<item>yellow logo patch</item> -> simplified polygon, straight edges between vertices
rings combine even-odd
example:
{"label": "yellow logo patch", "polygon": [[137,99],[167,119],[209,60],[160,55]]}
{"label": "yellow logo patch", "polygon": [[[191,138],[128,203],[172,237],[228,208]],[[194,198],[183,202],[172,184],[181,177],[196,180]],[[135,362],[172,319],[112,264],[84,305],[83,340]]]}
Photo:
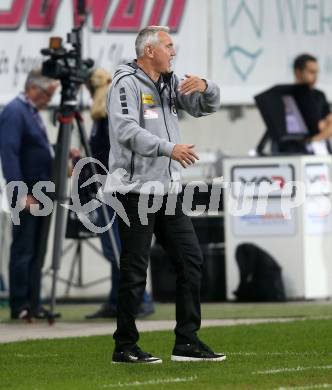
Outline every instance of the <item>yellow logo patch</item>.
{"label": "yellow logo patch", "polygon": [[155,103],[154,102],[153,95],[149,94],[142,94],[142,102],[143,104],[147,104],[151,105]]}

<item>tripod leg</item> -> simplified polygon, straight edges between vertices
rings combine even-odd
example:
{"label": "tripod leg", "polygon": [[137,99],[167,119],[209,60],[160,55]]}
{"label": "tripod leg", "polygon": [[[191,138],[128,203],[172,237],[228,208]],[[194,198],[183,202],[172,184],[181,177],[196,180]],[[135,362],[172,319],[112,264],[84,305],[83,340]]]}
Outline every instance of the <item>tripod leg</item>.
{"label": "tripod leg", "polygon": [[82,243],[80,239],[79,239],[77,247],[77,251],[78,267],[78,285],[79,287],[83,287],[83,252]]}
{"label": "tripod leg", "polygon": [[[92,156],[91,150],[86,134],[83,123],[83,119],[81,117],[79,113],[76,113],[76,120],[80,136],[81,142],[85,151],[87,158]],[[119,250],[114,234],[112,227],[108,231],[108,232],[113,251],[116,261],[119,267],[119,263],[120,255]],[[106,224],[109,224],[110,219],[106,205],[102,203],[101,207]],[[91,163],[92,171],[94,175],[97,173],[96,167],[94,163]]]}
{"label": "tripod leg", "polygon": [[73,113],[69,111],[63,114],[62,123],[60,117],[60,127],[57,145],[55,167],[56,165],[56,179],[55,183],[56,187],[56,199],[54,241],[53,246],[52,268],[53,272],[52,279],[51,302],[49,323],[52,324],[54,321],[54,311],[56,303],[56,286],[62,251],[62,245],[65,235],[65,227],[67,210],[62,205],[63,203],[67,203],[68,198],[67,189],[68,179],[67,175],[68,169],[68,162],[71,138],[72,124]]}
{"label": "tripod leg", "polygon": [[66,285],[65,296],[68,297],[69,295],[71,286],[74,284],[74,276],[76,265],[76,264],[78,261],[77,250],[78,252],[78,244],[76,244],[75,253],[72,262],[70,270],[68,279]]}

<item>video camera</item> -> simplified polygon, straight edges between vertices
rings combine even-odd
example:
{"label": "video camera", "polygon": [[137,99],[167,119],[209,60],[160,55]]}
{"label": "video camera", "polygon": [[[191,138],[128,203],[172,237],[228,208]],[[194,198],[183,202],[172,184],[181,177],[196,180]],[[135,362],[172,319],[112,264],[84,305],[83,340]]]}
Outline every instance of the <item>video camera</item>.
{"label": "video camera", "polygon": [[72,45],[68,50],[62,43],[62,37],[51,37],[50,40],[49,48],[40,49],[42,54],[51,57],[42,63],[42,74],[47,77],[60,80],[62,85],[62,100],[68,104],[71,100],[75,101],[77,90],[81,84],[83,84],[89,79],[91,69],[95,62],[91,59],[87,59],[83,60],[81,54],[81,28],[73,28],[70,33],[67,34],[67,43]]}

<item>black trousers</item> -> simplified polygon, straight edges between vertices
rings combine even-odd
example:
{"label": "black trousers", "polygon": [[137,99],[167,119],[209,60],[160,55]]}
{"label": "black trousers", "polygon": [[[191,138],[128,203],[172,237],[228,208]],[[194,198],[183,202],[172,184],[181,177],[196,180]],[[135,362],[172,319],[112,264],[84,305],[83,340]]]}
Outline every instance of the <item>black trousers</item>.
{"label": "black trousers", "polygon": [[[198,340],[197,333],[201,325],[200,294],[201,272],[203,259],[197,237],[190,218],[183,213],[181,200],[178,196],[174,215],[166,215],[167,196],[161,197],[162,208],[156,212],[147,214],[147,224],[142,223],[138,212],[139,202],[139,194],[130,193],[126,195],[118,195],[118,199],[122,202],[130,222],[130,228],[125,224],[123,220],[119,217],[119,227],[122,244],[122,251],[120,261],[120,280],[118,302],[117,330],[114,334],[115,343],[118,350],[130,347],[137,343],[139,336],[135,323],[135,314],[140,303],[145,289],[148,263],[153,232],[174,263],[177,276],[176,283],[176,323],[175,332],[175,344],[194,343]],[[149,196],[149,204],[153,203],[153,198]]]}
{"label": "black trousers", "polygon": [[40,306],[41,272],[42,265],[39,258],[39,249],[41,237],[42,223],[44,217],[35,217],[25,210],[20,213],[20,225],[13,225],[13,230],[9,268],[10,290],[10,295],[9,299],[11,312],[14,314],[19,312],[22,308],[29,308],[34,312],[38,312]]}

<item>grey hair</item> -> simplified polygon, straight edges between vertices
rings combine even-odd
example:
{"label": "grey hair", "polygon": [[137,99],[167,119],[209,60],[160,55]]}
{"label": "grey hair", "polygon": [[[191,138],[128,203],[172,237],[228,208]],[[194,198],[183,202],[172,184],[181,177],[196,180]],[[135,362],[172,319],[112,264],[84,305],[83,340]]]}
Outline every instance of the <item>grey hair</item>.
{"label": "grey hair", "polygon": [[158,43],[159,41],[158,33],[160,32],[164,32],[168,33],[170,29],[166,26],[148,26],[139,31],[135,43],[136,56],[139,58],[143,56],[145,47],[150,44],[154,45]]}
{"label": "grey hair", "polygon": [[33,69],[28,73],[27,78],[25,84],[25,90],[26,90],[32,86],[36,86],[44,90],[47,90],[50,86],[50,85],[54,84],[55,80],[47,77],[43,76],[41,72],[41,69]]}

